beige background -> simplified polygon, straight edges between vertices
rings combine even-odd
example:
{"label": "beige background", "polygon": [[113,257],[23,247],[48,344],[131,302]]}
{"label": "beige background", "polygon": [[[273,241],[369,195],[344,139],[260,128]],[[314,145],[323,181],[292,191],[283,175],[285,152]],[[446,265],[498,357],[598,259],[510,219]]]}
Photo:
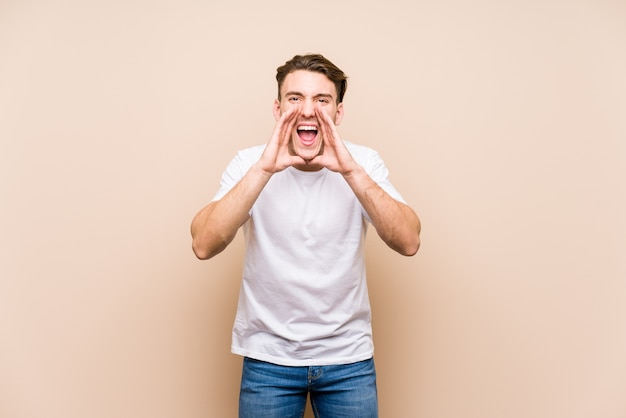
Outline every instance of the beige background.
{"label": "beige background", "polygon": [[393,182],[423,219],[423,246],[415,258],[403,258],[385,247],[373,233],[367,247],[382,418],[626,418],[626,238],[625,203],[626,127],[626,5],[622,0],[534,1],[319,1],[315,2],[160,0],[0,0],[0,414],[1,418],[235,417],[241,359],[228,352],[243,250],[240,236],[221,256],[206,262],[196,261],[190,249],[189,222],[216,190],[220,173],[238,148],[266,142],[271,134],[275,68],[296,53],[322,52],[350,75],[341,134],[347,139],[377,148],[389,166]]}

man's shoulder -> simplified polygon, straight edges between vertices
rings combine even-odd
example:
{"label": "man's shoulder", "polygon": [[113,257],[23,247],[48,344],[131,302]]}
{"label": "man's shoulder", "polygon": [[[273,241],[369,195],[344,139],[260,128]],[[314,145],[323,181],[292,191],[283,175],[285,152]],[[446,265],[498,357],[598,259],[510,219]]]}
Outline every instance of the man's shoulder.
{"label": "man's shoulder", "polygon": [[343,140],[346,147],[351,154],[358,162],[362,164],[366,161],[378,158],[378,152],[374,149],[368,146],[355,143]]}
{"label": "man's shoulder", "polygon": [[239,149],[236,153],[230,164],[236,164],[246,170],[257,161],[259,160],[265,148],[265,145],[256,145],[245,148]]}
{"label": "man's shoulder", "polygon": [[263,145],[256,145],[245,148],[240,149],[237,153],[239,155],[243,157],[259,157],[262,153],[266,146],[266,144],[261,144]]}
{"label": "man's shoulder", "polygon": [[375,150],[368,146],[344,140],[344,143],[346,146],[351,152],[354,151],[362,153],[376,152]]}

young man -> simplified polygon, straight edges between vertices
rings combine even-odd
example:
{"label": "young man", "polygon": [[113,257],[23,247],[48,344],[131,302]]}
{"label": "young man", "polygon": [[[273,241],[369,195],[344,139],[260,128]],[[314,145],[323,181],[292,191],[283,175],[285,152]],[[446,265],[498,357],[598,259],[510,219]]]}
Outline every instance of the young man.
{"label": "young man", "polygon": [[239,151],[223,173],[220,187],[213,200],[194,217],[191,227],[194,254],[201,259],[209,259],[224,250],[242,226],[246,242],[246,255],[237,313],[232,334],[232,352],[244,356],[239,408],[239,417],[303,417],[308,393],[316,417],[377,417],[378,411],[370,312],[364,261],[364,243],[367,226],[371,223],[387,245],[402,255],[413,256],[419,248],[420,220],[388,180],[388,172],[379,155],[372,149],[342,141],[337,130],[343,116],[343,98],[347,85],[346,75],[322,55],[294,56],[277,70],[278,96],[274,103],[275,128],[269,143]]}

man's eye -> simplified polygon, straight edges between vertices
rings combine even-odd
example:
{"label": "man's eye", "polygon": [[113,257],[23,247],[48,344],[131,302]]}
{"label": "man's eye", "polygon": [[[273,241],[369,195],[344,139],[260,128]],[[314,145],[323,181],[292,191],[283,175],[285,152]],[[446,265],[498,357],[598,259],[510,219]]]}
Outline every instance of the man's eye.
{"label": "man's eye", "polygon": [[325,98],[320,98],[319,97],[318,102],[325,104],[328,104],[329,102],[329,100]]}
{"label": "man's eye", "polygon": [[290,97],[288,100],[292,102],[296,102],[300,101],[300,98],[296,97]]}

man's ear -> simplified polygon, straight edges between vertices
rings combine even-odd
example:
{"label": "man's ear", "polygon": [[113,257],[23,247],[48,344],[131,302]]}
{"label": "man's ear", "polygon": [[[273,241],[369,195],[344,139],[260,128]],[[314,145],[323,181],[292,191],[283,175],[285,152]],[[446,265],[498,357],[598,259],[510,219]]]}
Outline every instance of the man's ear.
{"label": "man's ear", "polygon": [[334,122],[336,126],[339,126],[343,118],[344,112],[343,102],[342,102],[337,105],[337,111],[335,115],[335,119]]}
{"label": "man's ear", "polygon": [[278,121],[281,115],[280,104],[280,102],[278,98],[277,97],[274,101],[273,108],[273,114],[276,121]]}

